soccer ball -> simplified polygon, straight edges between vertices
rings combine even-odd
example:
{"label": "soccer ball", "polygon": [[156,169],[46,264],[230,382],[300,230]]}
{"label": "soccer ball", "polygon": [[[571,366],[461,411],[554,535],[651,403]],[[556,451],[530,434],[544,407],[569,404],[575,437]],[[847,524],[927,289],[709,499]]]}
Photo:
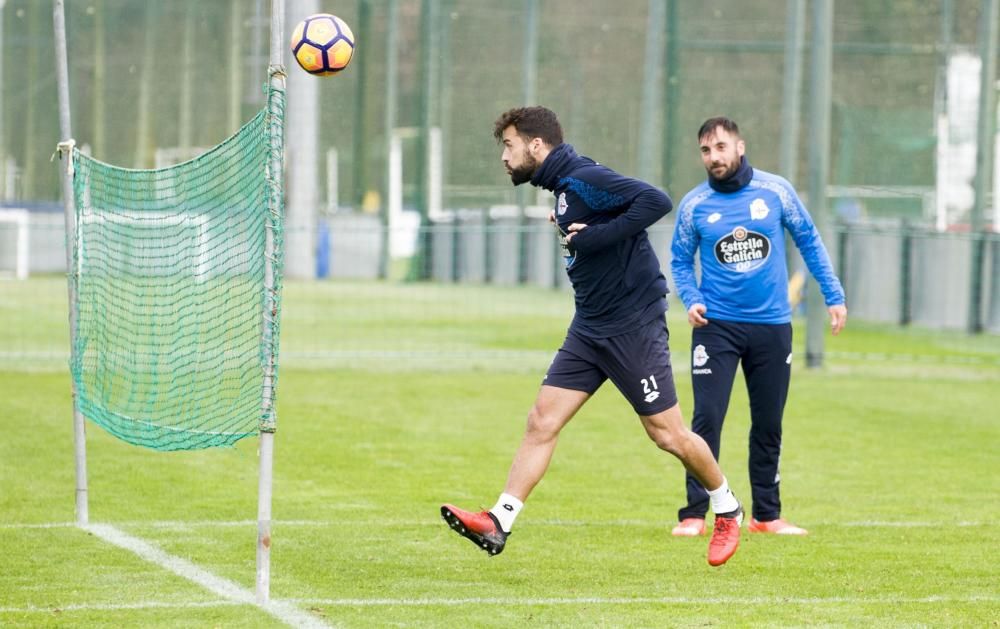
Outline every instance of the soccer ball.
{"label": "soccer ball", "polygon": [[294,28],[291,39],[291,50],[299,66],[311,74],[322,76],[335,74],[343,70],[351,60],[354,51],[355,41],[352,31],[342,19],[330,14],[316,14],[306,18]]}

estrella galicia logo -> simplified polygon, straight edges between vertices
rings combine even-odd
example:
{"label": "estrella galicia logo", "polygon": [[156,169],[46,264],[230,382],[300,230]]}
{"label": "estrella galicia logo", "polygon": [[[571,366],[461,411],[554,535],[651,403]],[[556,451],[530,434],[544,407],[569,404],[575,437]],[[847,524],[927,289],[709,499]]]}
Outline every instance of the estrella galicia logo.
{"label": "estrella galicia logo", "polygon": [[714,247],[714,253],[719,263],[725,267],[738,272],[746,272],[757,268],[763,265],[769,257],[771,250],[771,244],[768,238],[763,234],[748,230],[742,226],[738,226],[734,230],[717,241]]}

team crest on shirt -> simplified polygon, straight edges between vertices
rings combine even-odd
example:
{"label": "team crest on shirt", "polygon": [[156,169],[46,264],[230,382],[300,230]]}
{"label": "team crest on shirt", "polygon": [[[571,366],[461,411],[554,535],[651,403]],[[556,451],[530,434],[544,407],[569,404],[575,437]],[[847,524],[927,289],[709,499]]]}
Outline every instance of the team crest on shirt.
{"label": "team crest on shirt", "polygon": [[750,205],[750,213],[752,221],[766,218],[770,210],[765,201],[760,198],[755,198]]}
{"label": "team crest on shirt", "polygon": [[566,199],[566,193],[564,192],[559,195],[557,202],[557,215],[564,215],[568,208],[568,203]]}
{"label": "team crest on shirt", "polygon": [[715,256],[720,265],[729,270],[744,273],[762,266],[767,260],[771,251],[771,244],[767,236],[738,225],[733,231],[719,239],[713,247]]}

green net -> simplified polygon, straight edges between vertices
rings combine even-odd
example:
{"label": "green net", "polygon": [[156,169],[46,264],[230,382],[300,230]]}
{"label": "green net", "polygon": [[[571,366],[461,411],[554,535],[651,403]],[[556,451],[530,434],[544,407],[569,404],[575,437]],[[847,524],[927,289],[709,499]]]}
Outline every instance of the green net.
{"label": "green net", "polygon": [[114,167],[73,151],[76,227],[72,280],[76,285],[76,333],[72,345],[71,369],[82,414],[123,441],[159,450],[185,450],[230,445],[247,436],[276,429],[274,402],[277,377],[282,219],[280,168],[283,92],[272,89],[268,105],[234,135],[198,158],[164,169],[136,170]]}

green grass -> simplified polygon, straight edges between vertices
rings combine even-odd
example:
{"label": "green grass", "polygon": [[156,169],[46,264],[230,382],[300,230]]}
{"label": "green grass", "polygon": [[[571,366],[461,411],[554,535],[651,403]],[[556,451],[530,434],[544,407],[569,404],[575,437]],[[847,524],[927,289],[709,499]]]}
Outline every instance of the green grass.
{"label": "green grass", "polygon": [[[563,433],[552,466],[524,509],[505,554],[492,559],[446,529],[436,511],[442,502],[491,507],[502,486],[545,366],[560,342],[572,311],[570,294],[536,289],[334,282],[286,285],[276,445],[272,595],[339,627],[534,626],[996,626],[1000,617],[997,520],[1000,485],[995,445],[1000,442],[1000,338],[850,323],[843,336],[825,339],[830,355],[820,371],[796,365],[786,416],[782,473],[785,514],[812,532],[806,539],[745,536],[740,551],[728,565],[715,570],[705,563],[705,539],[674,539],[668,534],[684,495],[682,467],[650,444],[624,400],[613,388],[602,389]],[[254,606],[222,603],[213,593],[73,526],[74,479],[64,280],[55,278],[0,283],[0,426],[0,626],[280,626],[279,621]],[[254,578],[257,474],[256,439],[219,452],[159,453],[127,446],[90,424],[87,443],[91,521],[113,525],[252,591]],[[746,498],[746,391],[738,378],[724,435],[722,463],[736,491]],[[675,307],[670,321],[681,405],[689,413],[688,328]],[[796,350],[801,357],[805,324],[796,324]]]}

